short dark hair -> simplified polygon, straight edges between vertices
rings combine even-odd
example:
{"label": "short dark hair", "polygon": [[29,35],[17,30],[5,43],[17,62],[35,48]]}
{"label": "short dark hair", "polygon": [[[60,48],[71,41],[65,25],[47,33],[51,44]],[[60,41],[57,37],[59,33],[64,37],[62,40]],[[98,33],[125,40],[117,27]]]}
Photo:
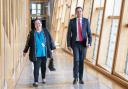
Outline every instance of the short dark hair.
{"label": "short dark hair", "polygon": [[36,21],[39,20],[41,23],[42,25],[42,22],[40,18],[36,18],[34,21],[34,25]]}
{"label": "short dark hair", "polygon": [[75,11],[76,13],[77,9],[82,9],[83,12],[83,8],[79,6],[80,7],[76,7]]}

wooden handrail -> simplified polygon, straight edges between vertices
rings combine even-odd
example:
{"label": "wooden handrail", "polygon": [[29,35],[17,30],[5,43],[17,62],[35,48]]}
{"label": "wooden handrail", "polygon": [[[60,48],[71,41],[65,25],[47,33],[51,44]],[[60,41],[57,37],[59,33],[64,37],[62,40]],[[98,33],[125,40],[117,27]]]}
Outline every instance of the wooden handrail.
{"label": "wooden handrail", "polygon": [[67,26],[63,27],[66,29],[69,27]]}
{"label": "wooden handrail", "polygon": [[93,36],[99,37],[99,35],[95,33],[92,33],[92,37]]}
{"label": "wooden handrail", "polygon": [[108,16],[108,19],[120,19],[120,16]]}
{"label": "wooden handrail", "polygon": [[126,25],[124,26],[128,28],[128,24],[124,24]]}
{"label": "wooden handrail", "polygon": [[105,8],[103,7],[96,7],[96,10],[103,10]]}

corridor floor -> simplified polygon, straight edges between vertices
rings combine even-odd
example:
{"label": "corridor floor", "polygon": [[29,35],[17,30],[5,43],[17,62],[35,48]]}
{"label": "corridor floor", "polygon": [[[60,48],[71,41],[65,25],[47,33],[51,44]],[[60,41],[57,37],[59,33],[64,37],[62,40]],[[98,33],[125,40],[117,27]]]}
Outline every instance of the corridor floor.
{"label": "corridor floor", "polygon": [[46,84],[42,84],[41,81],[41,76],[39,76],[39,86],[35,88],[35,87],[32,86],[33,82],[33,66],[31,62],[28,62],[26,66],[25,66],[21,75],[16,85],[15,89],[125,89],[120,85],[111,80],[105,76],[96,71],[88,66],[85,65],[84,76],[84,80],[85,84],[84,85],[78,84],[74,85],[72,84],[73,80],[72,74],[72,57],[66,53],[61,50],[56,50],[53,55],[54,55],[55,65],[56,71],[52,72],[47,68],[46,79]]}

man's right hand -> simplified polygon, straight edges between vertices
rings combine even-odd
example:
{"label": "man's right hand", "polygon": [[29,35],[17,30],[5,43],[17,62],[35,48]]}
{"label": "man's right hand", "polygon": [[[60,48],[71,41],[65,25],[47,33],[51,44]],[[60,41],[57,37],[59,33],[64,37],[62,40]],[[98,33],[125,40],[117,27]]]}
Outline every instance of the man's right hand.
{"label": "man's right hand", "polygon": [[68,47],[68,50],[71,51],[72,50],[71,47]]}

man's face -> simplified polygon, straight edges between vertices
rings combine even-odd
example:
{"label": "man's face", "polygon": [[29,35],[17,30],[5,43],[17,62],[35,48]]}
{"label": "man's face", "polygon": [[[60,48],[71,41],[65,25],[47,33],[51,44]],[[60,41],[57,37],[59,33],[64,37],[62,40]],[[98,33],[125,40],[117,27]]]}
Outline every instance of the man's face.
{"label": "man's face", "polygon": [[42,26],[42,22],[41,24],[40,20],[36,20],[35,23],[35,27],[37,31],[41,30]]}
{"label": "man's face", "polygon": [[82,9],[80,8],[79,8],[76,10],[76,14],[78,18],[81,18],[83,13]]}

